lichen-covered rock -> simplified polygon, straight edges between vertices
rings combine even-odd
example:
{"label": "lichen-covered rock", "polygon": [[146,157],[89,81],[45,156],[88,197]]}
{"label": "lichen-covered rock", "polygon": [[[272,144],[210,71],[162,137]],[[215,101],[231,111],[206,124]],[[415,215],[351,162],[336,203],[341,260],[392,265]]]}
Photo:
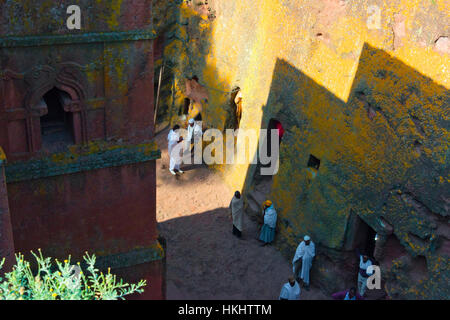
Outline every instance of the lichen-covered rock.
{"label": "lichen-covered rock", "polygon": [[[178,25],[184,40],[166,48],[165,54],[177,62],[175,69],[178,81],[196,75],[209,92],[209,102],[203,113],[208,126],[223,129],[227,122],[232,88],[240,86],[243,97],[241,128],[267,128],[270,119],[278,119],[286,130],[281,147],[279,172],[273,178],[270,196],[279,211],[277,246],[290,260],[303,234],[310,234],[317,245],[318,255],[313,267],[313,280],[327,291],[336,290],[355,283],[357,267],[353,251],[358,246],[366,247],[379,261],[386,292],[393,298],[448,298],[450,291],[448,283],[449,241],[448,204],[450,199],[449,152],[449,57],[441,37],[448,34],[449,23],[444,1],[429,2],[398,0],[388,3],[380,0],[371,2],[330,0],[310,1],[249,0],[233,1],[208,0],[199,5],[187,0],[176,9],[183,22]],[[224,178],[234,188],[252,192],[259,180],[255,178],[255,166],[234,165],[221,168]],[[319,170],[307,167],[311,155],[320,160]],[[180,88],[179,98],[173,105],[180,104],[184,97]],[[404,270],[396,265],[402,259],[406,260]],[[205,5],[215,14],[204,16]],[[379,240],[372,242],[375,232]]]}

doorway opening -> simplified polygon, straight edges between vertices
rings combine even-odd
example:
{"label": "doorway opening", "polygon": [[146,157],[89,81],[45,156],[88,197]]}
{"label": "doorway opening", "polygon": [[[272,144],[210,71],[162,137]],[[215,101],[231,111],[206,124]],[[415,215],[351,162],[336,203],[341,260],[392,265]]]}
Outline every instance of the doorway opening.
{"label": "doorway opening", "polygon": [[269,157],[271,154],[271,147],[272,143],[271,138],[272,140],[271,130],[277,130],[277,133],[279,141],[279,147],[281,144],[282,138],[285,132],[283,126],[279,120],[273,118],[269,120],[268,128],[267,137],[266,143]]}
{"label": "doorway opening", "polygon": [[230,103],[229,101],[230,106],[229,113],[227,121],[227,128],[231,128],[235,130],[239,129],[242,116],[242,93],[240,87],[235,87],[232,92],[230,96]]}
{"label": "doorway opening", "polygon": [[[272,130],[276,130],[279,146],[278,151],[280,151],[282,138],[285,132],[283,126],[279,120],[273,118],[269,120],[267,128],[267,134],[265,138],[265,142],[264,143],[267,149],[267,156],[270,157],[272,156]],[[258,162],[255,174],[255,184],[262,180],[268,181],[272,181],[273,175],[266,175],[262,176],[260,173],[260,169],[263,167],[270,167],[272,164],[261,164],[258,160]]]}
{"label": "doorway opening", "polygon": [[42,145],[43,149],[50,152],[56,152],[65,151],[67,145],[74,144],[72,113],[64,111],[64,105],[70,103],[71,99],[69,94],[56,88],[54,88],[44,94],[43,99],[47,107],[47,114],[41,117],[40,122],[41,127]]}
{"label": "doorway opening", "polygon": [[357,215],[356,233],[355,238],[356,239],[355,243],[357,248],[362,252],[360,253],[368,255],[371,260],[374,261],[374,254],[377,234],[375,230],[372,228],[363,220]]}
{"label": "doorway opening", "polygon": [[179,115],[181,116],[185,115],[186,117],[189,113],[189,109],[191,102],[192,101],[188,98],[185,98],[184,101],[182,108],[180,108]]}
{"label": "doorway opening", "polygon": [[[260,215],[260,210],[262,202],[266,199],[267,195],[270,194],[273,183],[273,175],[261,175],[261,168],[266,167],[270,167],[272,164],[263,165],[258,160],[253,178],[252,184],[247,195],[247,201],[248,205],[247,209],[249,213],[256,216]],[[271,146],[272,138],[270,133],[273,129],[277,130],[277,134],[280,144],[285,131],[285,130],[282,124],[279,120],[273,118],[270,119],[267,127],[268,131],[265,139],[265,143],[267,147],[267,155],[270,157],[272,154]]]}

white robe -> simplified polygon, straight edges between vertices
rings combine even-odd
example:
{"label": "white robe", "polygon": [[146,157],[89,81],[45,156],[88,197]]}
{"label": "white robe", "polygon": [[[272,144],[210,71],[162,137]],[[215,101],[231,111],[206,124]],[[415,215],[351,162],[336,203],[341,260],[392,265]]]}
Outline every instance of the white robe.
{"label": "white robe", "polygon": [[195,123],[194,126],[188,126],[187,130],[188,132],[187,141],[189,144],[194,136],[194,139],[198,138],[202,136],[202,130],[201,126],[197,123]]}
{"label": "white robe", "polygon": [[244,230],[243,229],[243,222],[242,224],[244,208],[243,207],[243,201],[242,196],[239,200],[234,196],[230,204],[230,206],[232,213],[233,223],[236,228],[240,231]]}
{"label": "white robe", "polygon": [[177,156],[176,152],[173,152],[175,147],[178,143],[180,136],[180,135],[172,130],[171,129],[168,135],[168,150],[170,161],[170,170],[178,169],[179,171],[181,161],[179,153]]}
{"label": "white robe", "polygon": [[294,286],[292,287],[289,282],[285,284],[284,285],[282,288],[279,299],[296,300],[300,300],[300,296],[301,290],[299,285],[297,281],[296,281]]}
{"label": "white robe", "polygon": [[274,228],[276,227],[277,215],[276,211],[273,206],[272,204],[269,208],[265,209],[264,216],[264,224],[267,224],[269,227]]}
{"label": "white robe", "polygon": [[302,241],[297,248],[295,255],[292,262],[293,266],[293,272],[295,272],[295,262],[299,260],[300,259],[302,259],[302,268],[300,278],[304,280],[305,283],[309,284],[309,275],[312,264],[312,261],[315,255],[315,246],[313,242],[311,240],[309,245],[307,246],[304,241]]}
{"label": "white robe", "polygon": [[202,135],[203,134],[202,130],[202,126],[196,122],[193,126],[188,125],[187,130],[187,138],[184,143],[185,143],[185,153],[190,153],[191,143],[196,143],[197,141],[201,141]]}
{"label": "white robe", "polygon": [[370,275],[374,272],[367,272],[367,268],[372,265],[372,263],[370,259],[368,259],[364,264],[363,257],[364,256],[360,255],[360,261],[359,268],[365,270],[367,275],[371,276]]}

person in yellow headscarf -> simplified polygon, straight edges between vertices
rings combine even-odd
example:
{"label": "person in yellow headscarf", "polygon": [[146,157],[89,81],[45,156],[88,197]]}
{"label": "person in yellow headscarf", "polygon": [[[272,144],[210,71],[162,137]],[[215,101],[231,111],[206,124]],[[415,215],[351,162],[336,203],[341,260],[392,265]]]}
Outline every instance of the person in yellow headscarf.
{"label": "person in yellow headscarf", "polygon": [[263,205],[263,209],[264,223],[261,231],[259,240],[263,242],[262,246],[269,244],[274,240],[275,236],[275,232],[277,217],[277,213],[271,201],[270,200],[266,200]]}

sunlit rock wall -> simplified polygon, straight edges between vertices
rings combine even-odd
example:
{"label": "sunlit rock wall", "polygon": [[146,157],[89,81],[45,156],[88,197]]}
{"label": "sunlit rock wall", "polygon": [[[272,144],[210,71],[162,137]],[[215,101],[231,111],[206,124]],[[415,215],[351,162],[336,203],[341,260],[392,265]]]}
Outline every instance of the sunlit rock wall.
{"label": "sunlit rock wall", "polygon": [[[385,288],[392,298],[448,298],[450,232],[448,223],[449,187],[449,42],[448,38],[450,22],[446,1],[418,1],[404,0],[382,1],[347,1],[329,0],[313,1],[251,0],[231,1],[184,1],[174,12],[181,19],[177,25],[177,39],[167,44],[164,54],[175,62],[175,98],[171,102],[176,109],[182,103],[184,79],[197,75],[210,94],[203,112],[205,123],[210,127],[225,128],[230,110],[230,91],[238,85],[243,91],[243,111],[241,128],[265,128],[271,118],[279,119],[287,130],[281,146],[280,170],[274,178],[271,197],[279,213],[277,245],[290,259],[302,236],[307,232],[319,246],[313,277],[326,291],[341,289],[353,281],[357,271],[352,254],[360,230],[354,217],[359,217],[384,239],[388,238],[381,264]],[[253,189],[254,166],[237,165],[221,167],[225,180],[234,188],[248,191]],[[322,162],[316,176],[307,165],[310,154]],[[424,260],[423,270],[417,267]],[[338,273],[354,274],[347,277]]]}

